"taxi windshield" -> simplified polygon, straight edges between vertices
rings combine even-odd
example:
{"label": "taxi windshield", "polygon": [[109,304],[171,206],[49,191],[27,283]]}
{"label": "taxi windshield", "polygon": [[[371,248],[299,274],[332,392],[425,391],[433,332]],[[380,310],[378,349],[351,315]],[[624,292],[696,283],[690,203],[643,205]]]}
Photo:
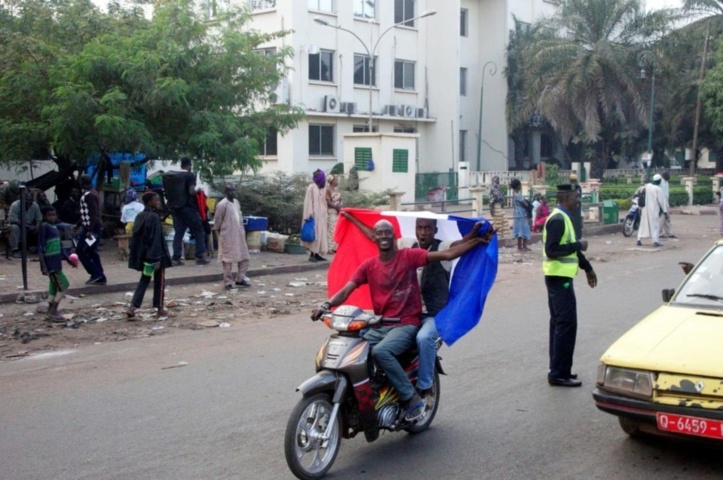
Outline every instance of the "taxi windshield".
{"label": "taxi windshield", "polygon": [[710,251],[694,270],[690,274],[675,296],[673,303],[678,304],[714,308],[723,308],[723,245],[719,245]]}

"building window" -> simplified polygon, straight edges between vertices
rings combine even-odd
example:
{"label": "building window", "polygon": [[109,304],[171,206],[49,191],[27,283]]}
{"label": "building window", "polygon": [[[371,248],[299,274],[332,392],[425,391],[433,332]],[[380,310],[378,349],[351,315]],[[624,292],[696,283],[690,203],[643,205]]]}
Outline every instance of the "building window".
{"label": "building window", "polygon": [[309,54],[309,80],[313,80],[330,82],[334,82],[333,69],[333,51],[323,50],[316,54]]}
{"label": "building window", "polygon": [[269,47],[265,48],[262,48],[254,50],[256,52],[255,53],[266,56],[272,55],[276,53],[276,48],[274,47]]}
{"label": "building window", "polygon": [[394,80],[396,89],[415,90],[415,63],[413,62],[401,60],[395,60],[395,75]]}
{"label": "building window", "polygon": [[416,128],[412,126],[408,125],[398,125],[393,128],[394,133],[401,133],[412,134],[416,133]]}
{"label": "building window", "polygon": [[553,144],[551,136],[547,134],[541,134],[540,153],[541,158],[548,158],[553,156]]}
{"label": "building window", "polygon": [[408,158],[409,154],[408,150],[404,149],[393,149],[392,164],[392,173],[408,173]]}
{"label": "building window", "polygon": [[334,125],[317,125],[309,124],[309,155],[320,156],[334,156]]}
{"label": "building window", "polygon": [[459,162],[466,162],[466,148],[467,130],[460,130],[459,135]]}
{"label": "building window", "polygon": [[467,92],[467,68],[460,68],[460,95],[462,96],[466,96]]}
{"label": "building window", "polygon": [[404,26],[411,27],[415,27],[414,21],[409,21],[415,17],[415,0],[395,0],[395,23],[400,23],[404,22]]}
{"label": "building window", "polygon": [[249,0],[250,10],[253,11],[257,11],[261,10],[272,9],[276,7],[276,0]]}
{"label": "building window", "polygon": [[367,171],[369,166],[372,159],[372,149],[367,147],[355,147],[355,166],[358,171]]}
{"label": "building window", "polygon": [[[353,133],[368,133],[369,129],[368,125],[353,125]],[[372,132],[378,132],[378,125],[377,127],[376,125],[372,127]]]}
{"label": "building window", "polygon": [[277,141],[278,133],[276,129],[272,127],[268,127],[266,135],[264,139],[263,145],[261,145],[261,156],[276,156],[278,153],[278,145]]}
{"label": "building window", "polygon": [[353,7],[355,16],[367,19],[372,19],[376,18],[375,6],[376,0],[353,0]]}
{"label": "building window", "polygon": [[334,13],[334,0],[309,0],[308,4],[308,8],[311,10]]}
{"label": "building window", "polygon": [[468,19],[469,13],[468,9],[461,9],[460,14],[460,34],[463,38],[468,36]]}
{"label": "building window", "polygon": [[371,66],[371,80],[369,73],[369,64],[370,60],[368,55],[354,54],[354,84],[359,85],[369,85],[376,86],[376,56]]}

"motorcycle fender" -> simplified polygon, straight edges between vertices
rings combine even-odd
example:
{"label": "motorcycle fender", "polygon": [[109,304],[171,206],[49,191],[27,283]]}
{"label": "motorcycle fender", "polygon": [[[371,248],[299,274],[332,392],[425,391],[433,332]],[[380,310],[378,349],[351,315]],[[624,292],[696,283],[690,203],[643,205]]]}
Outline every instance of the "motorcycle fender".
{"label": "motorcycle fender", "polygon": [[436,365],[436,368],[439,373],[443,375],[446,375],[446,372],[443,370],[441,362],[441,357],[437,356],[435,361]]}
{"label": "motorcycle fender", "polygon": [[332,371],[326,370],[322,370],[312,377],[303,382],[297,389],[305,397],[311,396],[321,392],[326,392],[330,391],[334,392],[334,401],[342,397],[347,388],[348,382],[344,376]]}

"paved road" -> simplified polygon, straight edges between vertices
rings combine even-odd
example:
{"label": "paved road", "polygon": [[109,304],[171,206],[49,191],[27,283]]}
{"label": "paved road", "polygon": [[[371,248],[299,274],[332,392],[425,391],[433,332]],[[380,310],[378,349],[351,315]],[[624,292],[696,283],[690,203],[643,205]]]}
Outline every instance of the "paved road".
{"label": "paved road", "polygon": [[[295,316],[247,321],[233,327],[85,347],[69,354],[30,358],[0,365],[0,479],[280,479],[291,478],[283,457],[283,433],[289,412],[298,398],[293,388],[313,373],[313,357],[329,330],[307,320],[307,311]],[[613,340],[660,303],[660,289],[677,285],[683,277],[675,262],[699,258],[709,240],[597,263],[600,286],[593,291],[577,280],[580,327],[575,367],[584,383],[583,389],[553,389],[546,384],[547,332],[546,295],[538,267],[520,266],[517,275],[507,270],[490,296],[483,324],[452,348],[441,351],[449,375],[443,379],[441,406],[432,429],[420,435],[386,434],[372,445],[359,438],[344,442],[329,479],[644,479],[720,478],[723,464],[719,448],[661,440],[635,441],[624,436],[615,418],[596,410],[591,397],[598,357]]]}

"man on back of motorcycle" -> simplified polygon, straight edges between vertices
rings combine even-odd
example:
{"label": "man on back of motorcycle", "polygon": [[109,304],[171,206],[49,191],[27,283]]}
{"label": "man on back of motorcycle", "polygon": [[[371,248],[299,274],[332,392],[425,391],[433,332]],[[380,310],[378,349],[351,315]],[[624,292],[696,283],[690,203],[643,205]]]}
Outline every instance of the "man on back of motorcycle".
{"label": "man on back of motorcycle", "polygon": [[425,403],[412,385],[396,357],[414,346],[422,315],[422,302],[416,270],[433,262],[454,260],[478,245],[488,242],[487,238],[476,236],[481,224],[476,224],[470,235],[445,251],[429,251],[419,248],[397,249],[396,238],[392,224],[384,219],[374,224],[373,237],[380,254],[363,262],[346,285],[321,306],[313,311],[311,318],[316,321],[331,307],[341,305],[355,289],[364,284],[368,284],[375,314],[388,319],[394,319],[394,323],[382,322],[380,326],[367,332],[364,337],[372,347],[372,356],[376,364],[383,370],[398,393],[406,410],[406,421],[413,421],[423,415]]}

